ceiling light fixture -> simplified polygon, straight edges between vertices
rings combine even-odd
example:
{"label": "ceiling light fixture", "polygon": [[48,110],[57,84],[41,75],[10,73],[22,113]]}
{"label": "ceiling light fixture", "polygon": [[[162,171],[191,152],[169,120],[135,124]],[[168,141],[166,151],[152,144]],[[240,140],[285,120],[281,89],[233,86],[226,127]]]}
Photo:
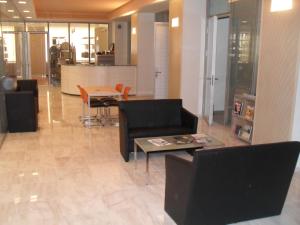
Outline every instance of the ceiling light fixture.
{"label": "ceiling light fixture", "polygon": [[25,17],[28,19],[29,19],[33,18],[30,16]]}
{"label": "ceiling light fixture", "polygon": [[5,0],[0,0],[0,3],[7,3],[7,1]]}
{"label": "ceiling light fixture", "polygon": [[271,12],[275,12],[282,11],[291,10],[293,7],[293,0],[272,0],[271,5]]}
{"label": "ceiling light fixture", "polygon": [[132,27],[132,35],[136,35],[136,27]]}
{"label": "ceiling light fixture", "polygon": [[14,19],[19,19],[21,17],[17,16],[13,16]]}
{"label": "ceiling light fixture", "polygon": [[23,10],[24,13],[30,13],[30,11],[28,10]]}
{"label": "ceiling light fixture", "polygon": [[174,17],[176,18],[172,18],[171,26],[172,28],[179,27],[179,17]]}
{"label": "ceiling light fixture", "polygon": [[10,9],[6,11],[10,12],[14,12],[14,10]]}
{"label": "ceiling light fixture", "polygon": [[27,4],[27,2],[25,1],[18,1],[19,4]]}

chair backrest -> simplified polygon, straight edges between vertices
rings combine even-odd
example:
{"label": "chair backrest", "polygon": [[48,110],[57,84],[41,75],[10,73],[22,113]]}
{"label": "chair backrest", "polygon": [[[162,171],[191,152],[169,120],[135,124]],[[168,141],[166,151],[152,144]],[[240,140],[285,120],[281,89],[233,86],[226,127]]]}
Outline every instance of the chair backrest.
{"label": "chair backrest", "polygon": [[182,99],[156,99],[154,100],[141,100],[123,101],[119,101],[119,110],[123,112],[126,116],[128,121],[128,128],[142,128],[147,127],[151,128],[156,127],[177,127],[181,126],[181,121]]}
{"label": "chair backrest", "polygon": [[123,97],[122,95],[123,100],[128,100],[129,93],[131,89],[131,87],[126,87],[124,88]]}
{"label": "chair backrest", "polygon": [[17,90],[20,91],[33,91],[35,97],[38,97],[38,85],[37,80],[33,79],[29,79],[25,80],[17,80]]}
{"label": "chair backrest", "polygon": [[117,85],[116,83],[115,90],[116,90],[121,93],[122,93],[123,88],[123,84],[122,83],[118,83]]}
{"label": "chair backrest", "polygon": [[84,103],[88,103],[88,95],[85,89],[83,88],[79,85],[77,85],[77,87],[80,91],[80,95]]}
{"label": "chair backrest", "polygon": [[300,147],[300,142],[285,142],[283,143],[278,143],[259,145],[243,146],[210,150],[196,151],[194,155],[194,176],[189,194],[189,201],[187,211],[185,224],[192,225],[202,225],[229,224],[237,222],[277,215],[281,213],[288,192],[289,186],[297,163]]}

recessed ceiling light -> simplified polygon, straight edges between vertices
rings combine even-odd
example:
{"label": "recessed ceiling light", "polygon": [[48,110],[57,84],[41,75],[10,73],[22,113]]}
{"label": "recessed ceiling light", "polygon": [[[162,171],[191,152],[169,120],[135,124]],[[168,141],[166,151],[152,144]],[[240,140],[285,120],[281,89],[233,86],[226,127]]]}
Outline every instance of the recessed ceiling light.
{"label": "recessed ceiling light", "polygon": [[29,13],[31,11],[27,10],[23,10],[24,13]]}
{"label": "recessed ceiling light", "polygon": [[14,10],[10,9],[6,11],[10,12],[14,12]]}
{"label": "recessed ceiling light", "polygon": [[25,1],[18,1],[19,4],[27,4],[27,2]]}
{"label": "recessed ceiling light", "polygon": [[5,0],[0,0],[0,3],[7,3],[7,1]]}
{"label": "recessed ceiling light", "polygon": [[30,16],[25,17],[28,19],[29,19],[33,18]]}
{"label": "recessed ceiling light", "polygon": [[13,16],[14,20],[15,19],[21,18],[18,16]]}

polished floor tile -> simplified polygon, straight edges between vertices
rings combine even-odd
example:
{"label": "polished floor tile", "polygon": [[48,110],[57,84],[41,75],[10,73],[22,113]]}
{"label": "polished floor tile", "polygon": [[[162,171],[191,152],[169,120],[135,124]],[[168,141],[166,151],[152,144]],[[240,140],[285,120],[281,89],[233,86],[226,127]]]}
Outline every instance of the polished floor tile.
{"label": "polished floor tile", "polygon": [[[145,176],[145,158],[143,153],[139,153],[137,166],[139,170],[135,170],[133,161],[125,163],[119,153],[118,127],[100,127],[84,128],[77,118],[81,115],[81,102],[79,97],[74,96],[62,95],[57,87],[40,86],[40,98],[39,131],[34,133],[8,134],[0,150],[0,224],[7,225],[128,225],[174,225],[174,223],[164,211],[164,190],[165,180],[164,157],[163,153],[151,156],[150,163],[150,177]],[[247,225],[263,224],[290,225],[300,224],[299,216],[300,210],[300,171],[296,171],[285,206],[281,216],[241,223]],[[219,125],[208,127],[204,121],[199,122],[199,131],[208,133],[223,141],[227,146],[244,144],[232,137],[230,129]],[[183,152],[173,153],[190,160],[190,156]]]}

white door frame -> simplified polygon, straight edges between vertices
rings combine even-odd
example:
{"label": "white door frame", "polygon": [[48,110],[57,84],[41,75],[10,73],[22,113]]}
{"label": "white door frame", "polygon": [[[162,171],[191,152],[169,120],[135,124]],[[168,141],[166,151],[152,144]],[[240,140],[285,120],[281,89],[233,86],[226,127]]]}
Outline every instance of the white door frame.
{"label": "white door frame", "polygon": [[[168,88],[168,81],[165,82],[167,82],[166,85],[167,85],[166,90],[166,95],[164,96],[157,95],[157,89],[156,91],[157,83],[157,77],[162,75],[162,71],[159,71],[157,67],[157,62],[156,55],[157,43],[156,45],[157,40],[156,35],[157,30],[157,26],[161,26],[167,28],[165,29],[169,30],[169,23],[167,22],[155,22],[154,25],[154,68],[155,73],[154,76],[154,97],[157,98],[167,98]],[[169,76],[168,71],[168,63],[165,68],[167,70],[166,74],[163,74],[167,80]],[[168,49],[168,43],[165,47]],[[167,60],[166,58],[167,64],[168,62],[168,58]],[[169,35],[168,33],[167,31],[167,35]],[[168,56],[168,52],[167,50],[167,54]],[[169,38],[168,39],[169,41]]]}
{"label": "white door frame", "polygon": [[207,35],[208,35],[206,54],[206,65],[205,80],[204,85],[205,89],[204,102],[204,117],[206,121],[207,121],[209,125],[212,125],[213,121],[213,114],[214,92],[215,75],[216,59],[216,52],[217,30],[217,24],[218,18],[217,16],[213,16],[208,19]]}

